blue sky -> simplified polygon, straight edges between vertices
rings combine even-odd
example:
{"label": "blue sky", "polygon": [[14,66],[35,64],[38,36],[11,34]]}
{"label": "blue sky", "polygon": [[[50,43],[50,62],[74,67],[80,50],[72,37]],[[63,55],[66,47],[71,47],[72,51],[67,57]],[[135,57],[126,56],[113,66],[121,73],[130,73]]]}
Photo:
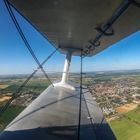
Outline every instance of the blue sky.
{"label": "blue sky", "polygon": [[[24,44],[12,22],[4,6],[2,1],[0,1],[0,56],[0,75],[7,74],[12,74],[31,73],[37,66],[30,54],[27,50]],[[98,71],[115,70],[136,69],[140,69],[140,31],[122,40],[103,51],[95,56],[87,58],[84,59],[84,71]],[[16,14],[21,27],[28,40],[41,63],[54,49],[49,42],[45,39],[36,31],[24,20],[19,16]],[[52,71],[62,71],[65,56],[64,55],[57,52],[51,59],[51,60],[47,62],[45,66],[45,70]],[[71,66],[70,70],[73,71],[79,71],[80,64],[80,60],[79,57],[73,57]]]}

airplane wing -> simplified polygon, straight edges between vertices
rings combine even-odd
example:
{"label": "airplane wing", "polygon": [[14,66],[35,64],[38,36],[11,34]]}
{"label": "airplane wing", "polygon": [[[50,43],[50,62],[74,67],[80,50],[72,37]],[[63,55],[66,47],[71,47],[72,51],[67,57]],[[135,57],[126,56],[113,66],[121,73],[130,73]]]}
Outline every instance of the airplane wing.
{"label": "airplane wing", "polygon": [[[62,79],[63,80],[54,87],[50,86],[18,116],[14,119],[0,135],[0,140],[24,140],[39,139],[43,140],[47,139],[56,140],[84,140],[88,139],[103,140],[114,140],[116,139],[110,128],[104,118],[101,110],[97,104],[92,98],[89,92],[82,90],[81,94],[81,86],[73,84],[69,85],[67,82],[67,76],[72,55],[81,55],[81,50],[86,53],[87,48],[88,50],[87,56],[92,56],[103,50],[123,38],[139,30],[140,26],[140,10],[138,1],[132,0],[9,0],[11,6],[20,13],[25,18],[40,32],[57,48],[60,47],[59,51],[63,53],[67,53]],[[72,50],[72,54],[67,51]],[[79,103],[81,103],[81,107],[79,109]],[[75,90],[69,90],[73,88]],[[82,93],[82,98],[80,97]]]}
{"label": "airplane wing", "polygon": [[[67,90],[61,87],[57,87],[50,86],[21,113],[8,125],[4,131],[0,136],[1,140],[38,140],[47,140],[45,139],[52,140],[77,140],[78,136],[79,123],[79,101],[80,89],[78,85],[74,84],[72,86],[76,87],[76,91]],[[84,89],[82,96],[81,118],[80,129],[80,140],[90,140],[88,139],[97,140],[114,140],[116,139],[112,131],[105,120],[101,110],[97,103],[92,99],[91,95],[87,89]]]}
{"label": "airplane wing", "polygon": [[[114,17],[120,15],[120,16],[116,21],[111,27],[113,30],[113,34],[109,36],[104,35],[100,40],[100,45],[97,47],[93,47],[90,51],[88,55],[91,56],[96,54],[101,51],[105,49],[116,42],[137,31],[140,29],[140,9],[133,0],[9,0],[10,3],[27,19],[42,33],[47,37],[50,42],[54,44],[55,47],[61,47],[60,51],[64,53],[66,52],[68,48],[74,49],[73,55],[80,55],[79,49],[88,47],[90,45],[90,41],[95,39],[99,34],[99,30],[95,30],[95,28],[100,28],[109,21],[112,21]],[[135,2],[140,2],[138,0]],[[125,10],[123,13],[123,9]]]}

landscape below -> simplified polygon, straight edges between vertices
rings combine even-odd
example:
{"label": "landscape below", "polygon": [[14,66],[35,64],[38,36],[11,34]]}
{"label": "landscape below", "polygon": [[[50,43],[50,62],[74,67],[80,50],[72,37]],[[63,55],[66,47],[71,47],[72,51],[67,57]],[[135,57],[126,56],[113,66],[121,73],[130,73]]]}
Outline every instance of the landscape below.
{"label": "landscape below", "polygon": [[[129,71],[120,71],[98,72],[88,72],[83,75],[83,85],[87,86],[92,95],[93,99],[99,104],[103,112],[105,117],[112,129],[118,140],[136,140],[140,138],[140,81],[140,70],[133,70]],[[34,77],[30,81],[22,90],[19,97],[12,101],[11,105],[6,111],[0,118],[0,131],[2,131],[6,126],[10,122],[26,107],[36,98],[37,98],[40,93],[47,88],[50,84],[49,80],[45,79],[43,75],[38,75]],[[15,93],[23,82],[24,82],[28,75],[10,75],[8,76],[0,76],[0,107],[2,108],[5,104],[11,97],[13,93]],[[80,74],[76,73],[74,74],[70,74],[70,80],[79,83],[80,81]],[[49,74],[51,81],[60,80],[61,74]]]}

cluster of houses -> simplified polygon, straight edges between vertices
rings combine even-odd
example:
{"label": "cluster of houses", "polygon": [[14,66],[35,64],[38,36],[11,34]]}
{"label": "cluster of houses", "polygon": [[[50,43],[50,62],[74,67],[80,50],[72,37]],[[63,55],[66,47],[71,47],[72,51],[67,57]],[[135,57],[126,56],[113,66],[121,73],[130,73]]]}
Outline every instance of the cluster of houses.
{"label": "cluster of houses", "polygon": [[95,83],[89,86],[89,90],[90,90],[92,94],[94,99],[95,99],[102,109],[105,115],[111,115],[116,113],[115,108],[123,105],[127,103],[132,103],[140,104],[140,89],[138,86],[137,88],[136,82],[133,81],[128,79],[122,80],[124,79],[120,79],[113,81],[114,80],[107,81],[103,81],[99,83]]}

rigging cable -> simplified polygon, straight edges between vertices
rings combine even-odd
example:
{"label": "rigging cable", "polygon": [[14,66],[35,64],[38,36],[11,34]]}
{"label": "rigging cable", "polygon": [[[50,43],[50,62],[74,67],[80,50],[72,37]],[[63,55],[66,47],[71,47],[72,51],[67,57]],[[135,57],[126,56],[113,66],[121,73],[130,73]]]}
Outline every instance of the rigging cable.
{"label": "rigging cable", "polygon": [[[21,91],[26,85],[29,81],[36,73],[40,68],[41,67],[37,67],[37,69],[30,75],[28,77],[17,90],[14,94],[13,92],[11,99],[9,100],[8,101],[4,106],[4,107],[1,108],[0,112],[0,116],[4,113],[14,99],[15,99],[21,95]],[[59,48],[57,48],[44,60],[41,64],[42,67],[55,53],[56,53]]]}
{"label": "rigging cable", "polygon": [[50,79],[49,78],[47,74],[44,70],[36,56],[32,49],[25,36],[19,24],[18,23],[18,22],[10,6],[10,3],[6,0],[4,0],[4,2],[8,11],[9,14],[14,24],[22,39],[25,44],[26,47],[36,62],[40,68],[42,72],[43,72],[45,76],[53,86],[54,86]]}
{"label": "rigging cable", "polygon": [[45,35],[41,32],[40,31],[37,27],[28,20],[28,18],[23,15],[12,3],[8,1],[9,5],[13,8],[11,9],[15,9],[13,10],[16,11],[22,18],[26,20],[26,22],[28,22],[40,35],[48,41],[51,45],[55,47],[53,43],[47,38],[47,35]]}
{"label": "rigging cable", "polygon": [[81,64],[80,77],[80,92],[79,99],[80,97],[79,106],[79,114],[78,127],[78,135],[77,140],[80,140],[80,136],[81,126],[81,114],[82,100],[82,80],[83,76],[82,78],[83,68],[83,60],[82,53],[83,53],[81,48],[81,57],[80,55],[81,60]]}

